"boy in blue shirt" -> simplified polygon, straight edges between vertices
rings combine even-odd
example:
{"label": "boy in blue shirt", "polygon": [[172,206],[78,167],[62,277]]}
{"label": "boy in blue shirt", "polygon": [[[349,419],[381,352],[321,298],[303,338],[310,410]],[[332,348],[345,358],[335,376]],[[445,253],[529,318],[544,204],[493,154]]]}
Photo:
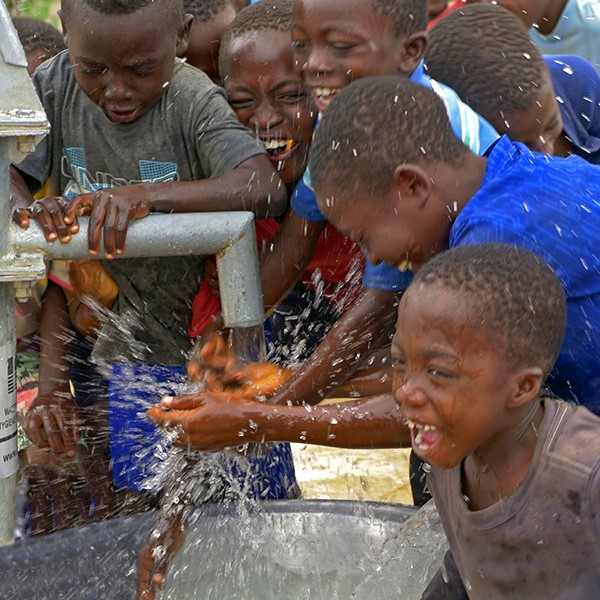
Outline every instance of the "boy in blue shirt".
{"label": "boy in blue shirt", "polygon": [[[337,0],[299,0],[295,5],[292,28],[292,42],[297,70],[316,95],[320,110],[324,110],[335,93],[354,80],[371,75],[397,74],[434,90],[443,98],[455,132],[472,151],[482,153],[498,136],[489,124],[461,102],[452,90],[432,80],[424,72],[422,60],[426,45],[427,5],[421,0],[354,0],[340,4]],[[317,350],[288,383],[272,399],[273,403],[283,404],[288,401],[313,403],[326,396],[346,380],[373,349],[385,345],[390,335],[395,313],[396,293],[407,285],[409,276],[395,269],[367,264],[363,280],[363,290],[353,305],[334,326]],[[318,208],[307,171],[303,181],[297,185],[291,200],[291,208],[274,238],[268,255],[262,266],[262,281],[266,308],[271,309],[289,292],[290,286],[304,271],[311,259],[318,239],[326,224],[326,220]]]}
{"label": "boy in blue shirt", "polygon": [[[419,268],[442,250],[482,242],[500,242],[529,249],[543,258],[559,277],[566,292],[567,306],[566,336],[548,383],[552,391],[563,398],[577,401],[600,414],[600,260],[597,249],[600,233],[600,170],[578,157],[564,159],[533,153],[521,144],[501,138],[484,158],[471,153],[456,137],[449,124],[444,104],[435,93],[413,83],[390,77],[363,79],[342,90],[321,122],[311,149],[312,173],[320,208],[332,223],[365,246],[372,262]],[[301,433],[307,442],[352,447],[393,447],[407,443],[392,397],[382,396],[344,404],[315,407],[306,414],[247,400],[232,399],[228,394],[201,394],[162,401],[171,412],[152,409],[152,418],[159,423],[182,426],[181,442],[206,449],[256,440],[298,440]],[[528,273],[519,271],[514,277],[528,277]],[[248,432],[250,420],[257,428]]]}

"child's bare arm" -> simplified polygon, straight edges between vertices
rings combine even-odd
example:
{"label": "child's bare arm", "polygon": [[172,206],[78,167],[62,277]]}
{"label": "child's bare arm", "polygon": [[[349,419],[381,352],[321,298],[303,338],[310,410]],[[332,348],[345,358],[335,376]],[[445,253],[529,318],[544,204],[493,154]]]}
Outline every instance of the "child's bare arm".
{"label": "child's bare arm", "polygon": [[289,382],[277,391],[269,401],[276,404],[285,404],[289,401],[298,404],[302,403],[315,404],[331,394],[339,386],[349,379],[360,364],[374,349],[382,346],[393,333],[399,294],[387,291],[363,288],[358,299],[333,327],[313,354],[294,375]]}
{"label": "child's bare arm", "polygon": [[261,271],[261,284],[263,292],[265,311],[270,312],[289,293],[309,264],[314,254],[319,237],[327,222],[309,222],[298,215],[292,210],[288,210],[283,222],[273,238],[268,244],[262,260]]}
{"label": "child's bare arm", "polygon": [[107,258],[113,258],[124,251],[128,227],[133,220],[141,218],[152,212],[188,212],[249,210],[260,218],[279,215],[284,211],[287,195],[286,189],[266,156],[258,155],[246,160],[233,170],[218,177],[194,181],[156,183],[117,187],[77,196],[71,202],[65,216],[66,223],[74,223],[78,214],[85,213],[90,215],[88,235],[90,253],[94,255],[99,252],[101,238],[104,234],[104,244]]}
{"label": "child's bare arm", "polygon": [[58,285],[50,282],[43,301],[40,334],[41,349],[40,353],[39,394],[32,403],[24,419],[24,430],[35,445],[41,448],[51,448],[60,457],[75,456],[75,449],[79,436],[79,413],[69,389],[68,378],[68,348],[72,332],[64,293]]}
{"label": "child's bare arm", "polygon": [[228,393],[208,392],[163,399],[163,405],[149,409],[148,416],[158,425],[179,431],[175,444],[200,450],[215,450],[248,442],[285,441],[353,448],[379,448],[402,447],[410,445],[410,434],[391,395],[375,396],[367,399],[315,407],[309,412],[302,406],[277,406],[252,400],[231,397]]}

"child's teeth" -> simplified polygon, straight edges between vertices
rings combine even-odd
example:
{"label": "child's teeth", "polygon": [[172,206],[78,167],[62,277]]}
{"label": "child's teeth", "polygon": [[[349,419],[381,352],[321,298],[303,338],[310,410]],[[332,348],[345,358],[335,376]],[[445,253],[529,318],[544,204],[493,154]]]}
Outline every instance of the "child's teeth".
{"label": "child's teeth", "polygon": [[412,270],[412,263],[408,259],[404,259],[399,263],[397,267],[401,272],[405,272],[408,270]]}
{"label": "child's teeth", "polygon": [[267,150],[273,150],[281,148],[290,146],[291,147],[290,143],[293,144],[293,140],[262,140]]}

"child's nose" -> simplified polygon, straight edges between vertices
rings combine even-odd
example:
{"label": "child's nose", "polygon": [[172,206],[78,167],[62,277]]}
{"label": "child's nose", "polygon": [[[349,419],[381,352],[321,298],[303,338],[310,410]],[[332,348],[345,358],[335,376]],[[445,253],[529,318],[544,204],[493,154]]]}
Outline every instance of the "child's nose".
{"label": "child's nose", "polygon": [[258,132],[266,131],[280,124],[282,120],[282,114],[273,106],[271,102],[265,99],[259,105],[249,121],[249,124]]}
{"label": "child's nose", "polygon": [[406,375],[396,388],[394,394],[396,401],[401,405],[413,408],[419,408],[423,406],[427,403],[427,398],[421,386],[419,385],[417,377],[408,373]]}
{"label": "child's nose", "polygon": [[108,101],[116,101],[129,98],[132,96],[132,90],[123,77],[113,76],[108,83],[105,89],[105,96]]}
{"label": "child's nose", "polygon": [[319,46],[312,46],[310,51],[303,66],[303,71],[309,74],[316,76],[324,74],[332,70],[331,61],[327,49]]}

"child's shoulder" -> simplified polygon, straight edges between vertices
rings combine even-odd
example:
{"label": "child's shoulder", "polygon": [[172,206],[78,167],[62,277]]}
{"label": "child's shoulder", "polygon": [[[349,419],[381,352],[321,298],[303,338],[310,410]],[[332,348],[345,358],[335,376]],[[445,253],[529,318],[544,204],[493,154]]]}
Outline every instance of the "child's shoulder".
{"label": "child's shoulder", "polygon": [[549,427],[545,429],[544,455],[554,466],[577,475],[588,476],[591,472],[600,469],[600,417],[589,411],[586,407],[555,399],[545,399],[544,403],[546,414],[546,418],[550,420]]}

